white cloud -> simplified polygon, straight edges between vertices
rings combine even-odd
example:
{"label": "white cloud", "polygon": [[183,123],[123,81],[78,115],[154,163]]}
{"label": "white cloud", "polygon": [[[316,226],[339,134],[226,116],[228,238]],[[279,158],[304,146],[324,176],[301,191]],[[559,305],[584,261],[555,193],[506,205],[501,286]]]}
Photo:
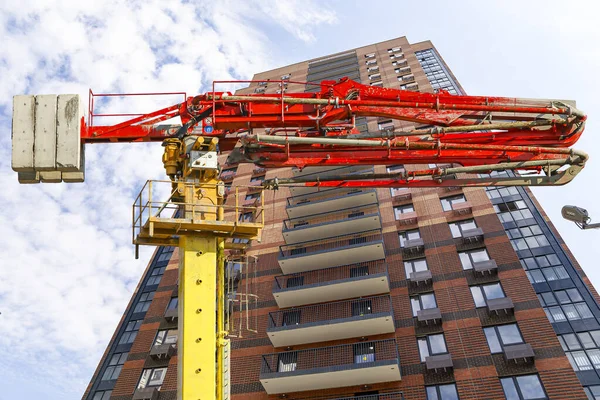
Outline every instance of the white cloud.
{"label": "white cloud", "polygon": [[[33,398],[38,391],[63,399],[80,397],[130,297],[152,249],[143,249],[141,260],[134,260],[130,229],[131,203],[146,179],[159,179],[165,176],[160,161],[161,146],[154,144],[87,145],[86,150],[86,184],[20,186],[9,166],[10,154],[9,134],[0,137],[0,201],[3,206],[0,218],[3,239],[0,243],[0,353],[5,354],[0,369],[3,383],[10,379],[21,384],[11,390],[21,398]],[[311,1],[295,2],[177,2],[116,0],[89,2],[73,0],[58,0],[51,2],[28,2],[7,0],[0,4],[0,108],[10,112],[12,95],[24,93],[79,93],[86,99],[89,86],[98,92],[181,91],[193,94],[209,89],[212,79],[249,79],[254,73],[271,67],[270,36],[264,25],[289,32],[287,40],[312,41],[311,30],[317,25],[335,22],[334,14]],[[160,105],[152,99],[146,98],[130,103],[116,99],[111,106],[121,111],[152,110]],[[5,134],[9,129],[9,115],[0,115],[0,126]]]}

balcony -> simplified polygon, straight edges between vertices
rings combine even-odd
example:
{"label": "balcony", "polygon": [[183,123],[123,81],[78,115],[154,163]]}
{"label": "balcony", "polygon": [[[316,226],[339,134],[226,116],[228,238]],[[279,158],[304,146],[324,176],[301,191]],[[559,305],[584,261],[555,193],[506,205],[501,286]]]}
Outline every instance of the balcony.
{"label": "balcony", "polygon": [[292,244],[312,240],[323,239],[331,237],[373,230],[381,228],[381,220],[379,212],[379,208],[377,204],[371,204],[366,206],[341,210],[333,213],[322,213],[306,217],[284,220],[282,233],[287,244]]}
{"label": "balcony", "polygon": [[274,347],[292,346],[302,344],[337,340],[395,332],[391,299],[389,295],[377,296],[288,309],[269,313],[269,325],[267,333]]}
{"label": "balcony", "polygon": [[301,243],[280,246],[280,253],[278,259],[279,264],[284,274],[289,274],[315,270],[325,268],[377,260],[385,258],[382,230],[373,230],[349,235],[345,235],[322,240],[314,240]]}
{"label": "balcony", "polygon": [[491,274],[495,272],[497,272],[498,268],[495,260],[491,259],[493,260],[489,260],[478,262],[474,262],[473,265],[473,269],[474,273],[479,273],[483,275],[487,274],[485,273]]}
{"label": "balcony", "polygon": [[423,271],[419,271],[410,273],[409,278],[410,282],[414,283],[418,285],[422,283],[427,283],[427,282],[432,280],[432,274],[430,270],[425,270]]}
{"label": "balcony", "polygon": [[527,343],[518,344],[506,346],[503,347],[503,352],[505,357],[507,361],[513,361],[516,363],[521,360],[527,362],[534,359],[535,355],[533,349],[531,345]]}
{"label": "balcony", "polygon": [[514,304],[511,298],[507,297],[502,298],[494,299],[487,300],[487,307],[489,313],[495,313],[498,315],[501,311],[507,314],[514,309]]}
{"label": "balcony", "polygon": [[168,309],[165,311],[164,318],[169,322],[176,322],[178,319],[178,309],[176,308],[172,309]]}
{"label": "balcony", "polygon": [[301,196],[297,196],[288,198],[286,210],[289,218],[298,218],[311,215],[330,212],[349,208],[365,206],[365,205],[377,203],[378,199],[376,189],[345,188],[329,189]]}
{"label": "balcony", "polygon": [[426,369],[431,370],[438,371],[436,370],[441,369],[445,371],[450,368],[453,368],[453,363],[452,358],[450,354],[440,354],[442,355],[437,355],[426,357]]}
{"label": "balcony", "polygon": [[377,260],[371,262],[347,265],[294,274],[276,276],[273,289],[273,295],[279,307],[284,308],[339,300],[356,297],[362,297],[390,292],[390,286],[386,260]]}
{"label": "balcony", "polygon": [[413,211],[414,212],[407,212],[400,214],[396,216],[396,219],[400,225],[408,225],[415,224],[417,221],[417,213]]}
{"label": "balcony", "polygon": [[260,377],[261,383],[268,394],[275,394],[336,388],[385,382],[392,382],[401,380],[400,369],[400,363],[396,341],[392,339],[383,340],[279,353],[263,355]]}
{"label": "balcony", "polygon": [[[293,172],[294,177],[312,178],[311,179],[330,177],[341,175],[350,175],[370,173],[374,171],[374,166],[369,166],[355,165],[357,166],[339,167],[306,167],[301,171],[298,169],[294,169]],[[317,192],[322,188],[318,187],[293,186],[289,188],[292,196],[304,195],[310,193]]]}
{"label": "balcony", "polygon": [[419,323],[423,323],[427,325],[431,324],[435,324],[441,321],[442,317],[440,309],[436,307],[437,308],[424,309],[417,311],[417,320]]}
{"label": "balcony", "polygon": [[472,207],[470,201],[466,201],[461,203],[455,204],[452,206],[452,210],[453,214],[457,216],[462,215],[470,214],[472,211]]}
{"label": "balcony", "polygon": [[462,232],[462,241],[467,244],[469,243],[473,243],[478,242],[483,240],[484,236],[483,232],[481,228],[475,228],[473,229],[467,229],[463,231]]}
{"label": "balcony", "polygon": [[151,348],[149,356],[157,360],[164,359],[169,359],[177,353],[175,344],[163,344],[161,345],[156,345]]}
{"label": "balcony", "polygon": [[252,171],[251,176],[256,176],[265,175],[266,171],[266,169],[264,168],[259,168],[261,167],[257,168],[256,168]]}
{"label": "balcony", "polygon": [[132,400],[157,400],[159,396],[159,393],[158,388],[154,387],[147,387],[149,388],[136,389],[133,395]]}
{"label": "balcony", "polygon": [[403,254],[404,254],[408,256],[416,256],[421,255],[424,251],[424,241],[422,238],[412,239],[404,241]]}

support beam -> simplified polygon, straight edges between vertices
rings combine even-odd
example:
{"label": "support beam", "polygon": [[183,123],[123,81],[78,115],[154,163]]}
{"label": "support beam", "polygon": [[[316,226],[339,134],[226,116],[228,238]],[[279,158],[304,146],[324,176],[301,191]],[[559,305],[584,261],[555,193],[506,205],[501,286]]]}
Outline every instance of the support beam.
{"label": "support beam", "polygon": [[211,400],[216,398],[216,362],[215,355],[217,349],[215,299],[216,287],[217,237],[208,235],[204,237],[181,236],[180,241],[179,294],[179,318],[178,385],[178,400]]}

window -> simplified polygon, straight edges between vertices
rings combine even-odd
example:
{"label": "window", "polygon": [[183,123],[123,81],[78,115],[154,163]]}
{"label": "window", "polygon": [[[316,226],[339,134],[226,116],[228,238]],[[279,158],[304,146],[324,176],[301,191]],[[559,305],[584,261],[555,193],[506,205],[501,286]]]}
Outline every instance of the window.
{"label": "window", "polygon": [[292,310],[288,311],[284,311],[283,314],[282,322],[282,326],[287,326],[298,325],[300,324],[301,316],[301,310]]}
{"label": "window", "polygon": [[456,195],[458,196],[453,196],[440,199],[442,206],[442,207],[444,211],[448,211],[453,210],[456,205],[461,203],[465,203],[466,199],[464,195]]}
{"label": "window", "polygon": [[524,375],[522,376],[502,378],[501,383],[507,400],[540,400],[548,398],[538,375]]}
{"label": "window", "polygon": [[575,371],[581,371],[595,369],[600,371],[600,330],[593,331],[567,334],[558,336],[559,341],[569,360],[572,366]]}
{"label": "window", "polygon": [[524,258],[520,260],[521,264],[525,270],[528,277],[531,283],[538,283],[563,279],[570,279],[569,275],[557,256],[556,254],[548,254],[540,256]]}
{"label": "window", "polygon": [[169,261],[173,253],[174,249],[173,247],[169,246],[167,247],[163,247],[158,258],[157,258],[156,262],[164,262]]}
{"label": "window", "polygon": [[498,204],[494,205],[495,212],[497,213],[499,217],[502,222],[510,222],[529,218],[533,218],[531,211],[527,207],[525,202],[521,200],[517,200]]}
{"label": "window", "polygon": [[550,246],[550,243],[538,225],[531,225],[524,227],[511,229],[507,231],[508,236],[515,251],[520,250],[526,250],[546,246]]}
{"label": "window", "polygon": [[410,277],[410,273],[424,271],[428,270],[426,259],[416,259],[418,260],[405,261],[404,263],[406,275],[407,278]]}
{"label": "window", "polygon": [[370,54],[366,54],[363,56],[367,59],[370,59],[375,58],[375,53],[368,53]]}
{"label": "window", "polygon": [[159,283],[166,269],[166,265],[162,267],[157,267],[152,269],[151,274],[147,282],[147,286],[160,284]]}
{"label": "window", "polygon": [[169,310],[177,309],[178,307],[178,297],[172,297],[170,300],[168,305],[167,308]]}
{"label": "window", "polygon": [[288,372],[295,371],[297,366],[297,352],[288,352],[284,353],[280,353],[278,356],[278,372]]}
{"label": "window", "polygon": [[367,299],[365,300],[361,300],[353,301],[351,306],[352,308],[352,316],[361,316],[369,314],[372,314],[372,301]]}
{"label": "window", "polygon": [[246,212],[240,213],[240,215],[238,219],[239,222],[252,222],[253,218],[253,212],[249,211],[251,212]]}
{"label": "window", "polygon": [[109,391],[99,391],[95,392],[93,397],[92,400],[109,400],[112,393],[112,390],[107,390]]}
{"label": "window", "polygon": [[401,232],[399,232],[399,236],[400,244],[401,247],[404,247],[407,240],[419,239],[420,237],[420,231],[417,229],[413,230],[412,230]]}
{"label": "window", "polygon": [[401,51],[401,47],[393,47],[395,48],[391,48],[387,50],[389,54],[390,53],[395,52],[399,52]]}
{"label": "window", "polygon": [[265,93],[265,89],[264,87],[262,88],[258,88],[254,89],[254,93]]}
{"label": "window", "polygon": [[450,223],[449,226],[451,230],[453,238],[459,238],[463,236],[463,232],[467,230],[475,229],[478,227],[473,219],[469,219],[469,220],[460,221],[458,222]]}
{"label": "window", "polygon": [[260,193],[249,193],[251,194],[246,194],[245,199],[247,201],[251,200],[260,199]]}
{"label": "window", "polygon": [[156,337],[153,345],[158,346],[164,344],[173,344],[177,343],[178,335],[178,330],[176,329],[171,329],[169,330],[159,330]]}
{"label": "window", "polygon": [[480,249],[462,252],[458,253],[462,266],[464,270],[473,269],[473,263],[479,262],[486,261],[490,259],[486,249]]}
{"label": "window", "polygon": [[303,286],[304,282],[304,276],[297,276],[295,277],[291,277],[287,279],[286,283],[286,287],[289,288]]}
{"label": "window", "polygon": [[417,317],[417,312],[421,310],[437,308],[436,299],[434,293],[428,293],[426,294],[422,294],[410,298],[411,302],[413,317]]}
{"label": "window", "polygon": [[471,291],[475,304],[477,308],[486,306],[488,300],[496,299],[506,297],[500,284],[501,283],[492,283],[494,284],[489,284],[470,287]]}
{"label": "window", "polygon": [[560,290],[553,292],[546,292],[538,294],[538,298],[551,322],[563,322],[567,320],[576,320],[594,317],[592,313],[579,292],[575,287],[570,289]]}
{"label": "window", "polygon": [[394,211],[396,219],[398,220],[402,214],[404,214],[411,213],[415,211],[413,206],[411,203],[410,205],[396,206],[394,207]]}
{"label": "window", "polygon": [[486,193],[488,197],[488,198],[493,199],[502,197],[506,197],[514,195],[519,195],[518,189],[515,187],[495,187],[492,189],[486,189]]}
{"label": "window", "polygon": [[364,211],[354,211],[350,213],[349,212],[348,217],[349,219],[358,217],[363,216],[365,215]]}
{"label": "window", "polygon": [[258,182],[262,183],[264,181],[265,177],[265,175],[261,175],[259,176],[251,177],[250,181],[251,183]]}
{"label": "window", "polygon": [[435,355],[446,354],[448,353],[443,333],[442,334],[428,335],[417,339],[421,360],[423,362],[425,362],[427,357]]}
{"label": "window", "polygon": [[374,343],[359,343],[359,344],[353,344],[354,361],[356,364],[361,363],[375,362],[375,350]]}
{"label": "window", "polygon": [[155,292],[146,292],[141,295],[139,300],[135,307],[133,312],[135,313],[142,312],[146,312],[148,309],[152,301]]}
{"label": "window", "polygon": [[128,344],[133,342],[142,323],[142,320],[129,321],[125,329],[125,331],[122,335],[120,341],[119,339],[119,344]]}
{"label": "window", "polygon": [[504,346],[524,343],[519,329],[517,324],[509,324],[505,325],[502,325],[483,328],[491,353],[499,353],[503,351]]}
{"label": "window", "polygon": [[287,73],[289,74],[285,74],[281,76],[281,80],[289,80],[291,76],[291,74]]}
{"label": "window", "polygon": [[105,371],[101,379],[103,381],[109,381],[117,379],[122,369],[122,367],[128,356],[128,351],[123,353],[116,353],[111,356],[108,366]]}
{"label": "window", "polygon": [[369,272],[368,265],[364,265],[362,266],[354,267],[350,269],[350,278],[353,278],[363,276],[368,276]]}
{"label": "window", "polygon": [[584,387],[584,390],[587,395],[589,400],[599,400],[600,398],[600,386],[587,386],[589,387]]}
{"label": "window", "polygon": [[459,399],[455,384],[445,384],[447,385],[427,386],[426,388],[427,400],[459,400]]}
{"label": "window", "polygon": [[150,387],[155,387],[159,389],[163,382],[167,371],[167,366],[162,368],[154,368],[144,369],[139,383],[137,387],[139,389]]}

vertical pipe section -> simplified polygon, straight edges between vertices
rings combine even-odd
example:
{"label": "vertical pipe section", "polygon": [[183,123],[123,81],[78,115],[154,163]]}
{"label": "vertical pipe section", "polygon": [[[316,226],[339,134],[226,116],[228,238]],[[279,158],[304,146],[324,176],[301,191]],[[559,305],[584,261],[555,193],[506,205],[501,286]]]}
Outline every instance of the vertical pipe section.
{"label": "vertical pipe section", "polygon": [[180,237],[179,296],[178,315],[179,313],[178,394],[178,400],[210,400],[215,398],[217,392],[216,383],[216,369],[214,356],[217,350],[215,298],[217,279],[215,266],[217,262],[217,238],[213,235]]}
{"label": "vertical pipe section", "polygon": [[224,361],[223,354],[226,343],[226,337],[227,333],[224,326],[225,286],[225,242],[223,238],[217,238],[217,306],[217,374],[217,400],[223,400],[224,376]]}

